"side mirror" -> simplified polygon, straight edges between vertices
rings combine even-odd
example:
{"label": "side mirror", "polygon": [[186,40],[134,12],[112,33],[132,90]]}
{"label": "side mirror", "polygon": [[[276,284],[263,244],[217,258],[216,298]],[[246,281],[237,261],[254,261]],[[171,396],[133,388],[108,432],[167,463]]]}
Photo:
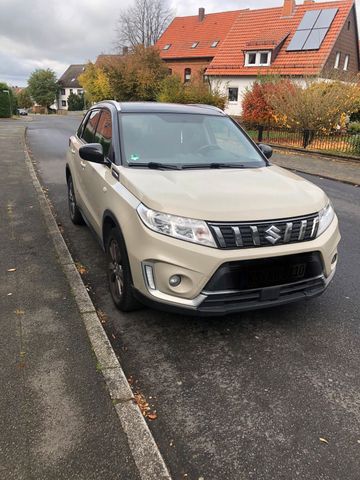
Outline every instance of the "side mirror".
{"label": "side mirror", "polygon": [[87,161],[96,163],[100,164],[104,164],[106,162],[105,161],[102,144],[98,143],[89,143],[79,148],[79,154],[82,159]]}
{"label": "side mirror", "polygon": [[263,144],[258,144],[258,148],[260,149],[267,159],[270,159],[272,157],[273,153],[273,149],[269,145]]}

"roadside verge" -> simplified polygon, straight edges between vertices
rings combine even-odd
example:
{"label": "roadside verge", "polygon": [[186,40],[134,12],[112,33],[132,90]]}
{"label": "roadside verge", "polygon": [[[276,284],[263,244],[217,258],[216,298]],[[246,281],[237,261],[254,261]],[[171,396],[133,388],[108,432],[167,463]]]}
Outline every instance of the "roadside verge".
{"label": "roadside verge", "polygon": [[120,364],[97,315],[96,311],[59,229],[36,173],[26,143],[26,127],[23,140],[25,159],[32,182],[36,191],[49,235],[52,239],[59,262],[66,276],[72,291],[82,320],[84,324],[93,350],[97,359],[98,367],[102,373],[110,396],[122,428],[126,435],[131,452],[140,476],[142,480],[155,480],[164,479],[171,480],[169,472],[147,424],[140,410],[136,404],[132,391]]}

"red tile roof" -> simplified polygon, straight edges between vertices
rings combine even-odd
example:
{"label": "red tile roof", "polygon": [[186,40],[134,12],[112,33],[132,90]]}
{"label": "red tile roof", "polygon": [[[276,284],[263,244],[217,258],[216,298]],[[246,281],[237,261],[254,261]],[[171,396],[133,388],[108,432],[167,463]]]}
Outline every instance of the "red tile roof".
{"label": "red tile roof", "polygon": [[[316,74],[320,73],[327,59],[354,4],[354,0],[340,0],[328,2],[309,2],[296,6],[293,15],[289,17],[283,17],[283,7],[254,10],[242,10],[212,14],[207,14],[203,22],[199,22],[198,16],[176,17],[157,43],[162,59],[214,57],[206,71],[207,75],[232,76],[252,76],[260,74],[274,74],[291,75]],[[334,7],[339,9],[331,26],[319,50],[287,52],[286,50],[305,12],[311,10],[325,9]],[[244,67],[245,51],[263,50],[276,50],[277,55],[270,67]],[[221,43],[215,48],[211,48],[210,44],[219,38]],[[196,48],[191,49],[191,44],[196,41],[200,42]],[[162,50],[166,44],[171,44],[170,50]]]}
{"label": "red tile roof", "polygon": [[[161,57],[165,59],[184,58],[214,57],[240,12],[240,10],[210,14],[206,14],[204,20],[200,22],[198,16],[176,17],[158,41],[156,45],[160,50]],[[212,48],[210,45],[215,41],[220,41],[216,48]],[[194,42],[199,42],[196,48],[190,48]],[[163,50],[163,47],[168,44],[172,46],[167,50]]]}

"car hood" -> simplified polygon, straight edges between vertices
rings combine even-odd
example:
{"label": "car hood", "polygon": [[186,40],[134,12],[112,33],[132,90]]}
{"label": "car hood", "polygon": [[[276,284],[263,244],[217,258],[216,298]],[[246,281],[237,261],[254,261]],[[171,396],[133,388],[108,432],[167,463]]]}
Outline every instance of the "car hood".
{"label": "car hood", "polygon": [[197,219],[216,221],[247,221],[277,219],[305,215],[319,211],[326,205],[327,197],[323,191],[304,179],[288,171],[276,166],[271,166],[262,168],[246,169],[170,170],[157,170],[121,167],[120,180],[123,185],[146,206],[152,209],[166,213]]}

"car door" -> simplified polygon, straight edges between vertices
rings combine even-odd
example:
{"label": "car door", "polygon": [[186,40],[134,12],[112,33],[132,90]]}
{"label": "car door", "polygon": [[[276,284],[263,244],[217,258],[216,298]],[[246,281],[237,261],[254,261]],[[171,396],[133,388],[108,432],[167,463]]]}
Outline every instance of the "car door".
{"label": "car door", "polygon": [[72,172],[76,198],[79,205],[87,220],[91,221],[90,214],[89,201],[91,201],[91,196],[86,187],[86,183],[85,179],[90,163],[82,159],[79,154],[79,148],[87,143],[93,143],[97,125],[101,115],[101,109],[95,109],[90,111],[85,120],[83,127],[79,129],[76,136],[71,137],[70,142],[70,151],[73,158],[72,165]]}
{"label": "car door", "polygon": [[114,159],[114,152],[112,142],[113,129],[111,112],[105,108],[101,110],[101,115],[97,125],[93,142],[102,144],[105,159],[109,162],[106,165],[89,162],[87,164],[83,178],[84,182],[84,188],[88,195],[88,212],[90,221],[97,234],[101,237],[102,228],[103,214],[107,204],[107,198],[111,185],[110,179],[114,180],[111,175],[111,166]]}

